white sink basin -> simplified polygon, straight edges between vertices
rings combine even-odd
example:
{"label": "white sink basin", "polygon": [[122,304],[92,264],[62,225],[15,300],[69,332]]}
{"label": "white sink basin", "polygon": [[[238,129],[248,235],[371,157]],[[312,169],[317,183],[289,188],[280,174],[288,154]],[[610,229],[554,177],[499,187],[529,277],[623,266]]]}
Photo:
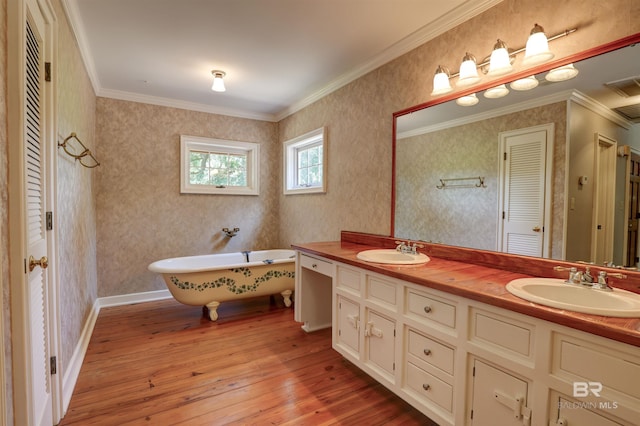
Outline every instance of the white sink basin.
{"label": "white sink basin", "polygon": [[524,278],[514,280],[507,284],[506,288],[510,293],[523,299],[543,305],[571,311],[614,317],[640,317],[640,294],[634,293],[619,289],[613,289],[613,291],[602,291],[565,283],[563,279],[543,278]]}
{"label": "white sink basin", "polygon": [[399,265],[412,265],[427,263],[430,259],[427,255],[420,253],[416,254],[402,253],[394,249],[374,249],[360,252],[357,254],[357,258],[368,262]]}

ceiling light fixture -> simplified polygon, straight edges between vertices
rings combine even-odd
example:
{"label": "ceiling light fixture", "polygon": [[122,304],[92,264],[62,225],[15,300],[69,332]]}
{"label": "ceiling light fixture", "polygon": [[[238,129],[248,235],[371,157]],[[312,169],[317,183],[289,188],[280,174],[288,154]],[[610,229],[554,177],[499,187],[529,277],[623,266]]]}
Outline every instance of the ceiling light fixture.
{"label": "ceiling light fixture", "polygon": [[434,96],[448,93],[453,90],[451,86],[449,81],[450,75],[449,71],[446,67],[438,66],[435,73],[433,81],[433,91],[431,92],[431,96]]}
{"label": "ceiling light fixture", "polygon": [[216,70],[212,70],[211,72],[214,77],[213,82],[211,89],[212,91],[219,92],[225,92],[226,90],[223,77],[224,78],[226,74],[224,71]]}

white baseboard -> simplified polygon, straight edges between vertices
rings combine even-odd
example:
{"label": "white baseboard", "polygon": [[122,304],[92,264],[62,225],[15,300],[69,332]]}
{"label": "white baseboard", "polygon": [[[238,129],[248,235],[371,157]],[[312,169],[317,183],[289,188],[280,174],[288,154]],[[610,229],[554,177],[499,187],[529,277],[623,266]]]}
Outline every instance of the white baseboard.
{"label": "white baseboard", "polygon": [[161,290],[121,295],[98,298],[100,308],[118,306],[152,301],[168,299],[172,297],[170,291],[165,289],[166,290]]}
{"label": "white baseboard", "polygon": [[172,297],[168,290],[159,290],[147,292],[105,297],[96,299],[83,328],[81,335],[71,358],[68,366],[66,366],[62,384],[63,402],[63,413],[66,413],[75,387],[96,321],[101,308],[125,305],[166,299]]}

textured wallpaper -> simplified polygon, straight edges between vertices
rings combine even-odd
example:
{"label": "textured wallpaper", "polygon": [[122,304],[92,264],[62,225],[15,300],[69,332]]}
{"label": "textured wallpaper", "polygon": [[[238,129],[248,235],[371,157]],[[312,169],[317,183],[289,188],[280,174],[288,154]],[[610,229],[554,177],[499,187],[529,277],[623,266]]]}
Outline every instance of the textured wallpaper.
{"label": "textured wallpaper", "polygon": [[[96,169],[86,169],[66,154],[63,149],[58,149],[57,162],[58,167],[57,180],[57,207],[54,218],[57,228],[58,247],[57,262],[60,285],[61,350],[58,356],[63,375],[76,346],[88,315],[97,297],[95,184]],[[86,72],[74,37],[66,20],[65,14],[57,0],[54,4],[59,27],[58,38],[57,82],[58,86],[58,131],[60,142],[72,132],[75,132],[85,145],[94,152],[96,151],[95,130],[95,95],[90,81]]]}
{"label": "textured wallpaper", "polygon": [[[275,248],[278,221],[276,195],[280,189],[279,160],[281,152],[276,141],[276,123],[265,122],[103,98],[97,98],[97,118],[98,158],[102,165],[96,170],[97,216],[97,245],[99,296],[119,295],[167,288],[159,276],[147,270],[147,266],[154,261],[169,257]],[[180,134],[259,143],[261,147],[260,172],[260,194],[256,196],[198,194],[180,194],[179,178]],[[221,231],[224,227],[241,229],[236,237],[226,238]]]}
{"label": "textured wallpaper", "polygon": [[[562,253],[566,138],[566,101],[456,127],[403,139],[397,142],[396,236],[481,249],[496,250],[498,225],[499,133],[553,122],[555,127],[552,186],[552,257],[560,258]],[[436,189],[440,179],[463,178],[482,175],[485,179],[486,188],[468,188]]]}

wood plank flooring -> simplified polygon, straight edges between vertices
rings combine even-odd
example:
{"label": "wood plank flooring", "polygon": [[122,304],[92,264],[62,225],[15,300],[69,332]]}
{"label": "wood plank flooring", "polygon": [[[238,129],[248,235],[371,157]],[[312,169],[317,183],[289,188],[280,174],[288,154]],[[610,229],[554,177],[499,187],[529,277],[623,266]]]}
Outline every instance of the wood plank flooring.
{"label": "wood plank flooring", "polygon": [[430,420],[345,360],[331,348],[330,329],[306,334],[293,319],[293,310],[267,297],[222,303],[218,311],[221,319],[214,323],[203,317],[200,308],[182,305],[172,299],[104,309],[100,312],[68,411],[60,425],[334,425],[434,425]]}

